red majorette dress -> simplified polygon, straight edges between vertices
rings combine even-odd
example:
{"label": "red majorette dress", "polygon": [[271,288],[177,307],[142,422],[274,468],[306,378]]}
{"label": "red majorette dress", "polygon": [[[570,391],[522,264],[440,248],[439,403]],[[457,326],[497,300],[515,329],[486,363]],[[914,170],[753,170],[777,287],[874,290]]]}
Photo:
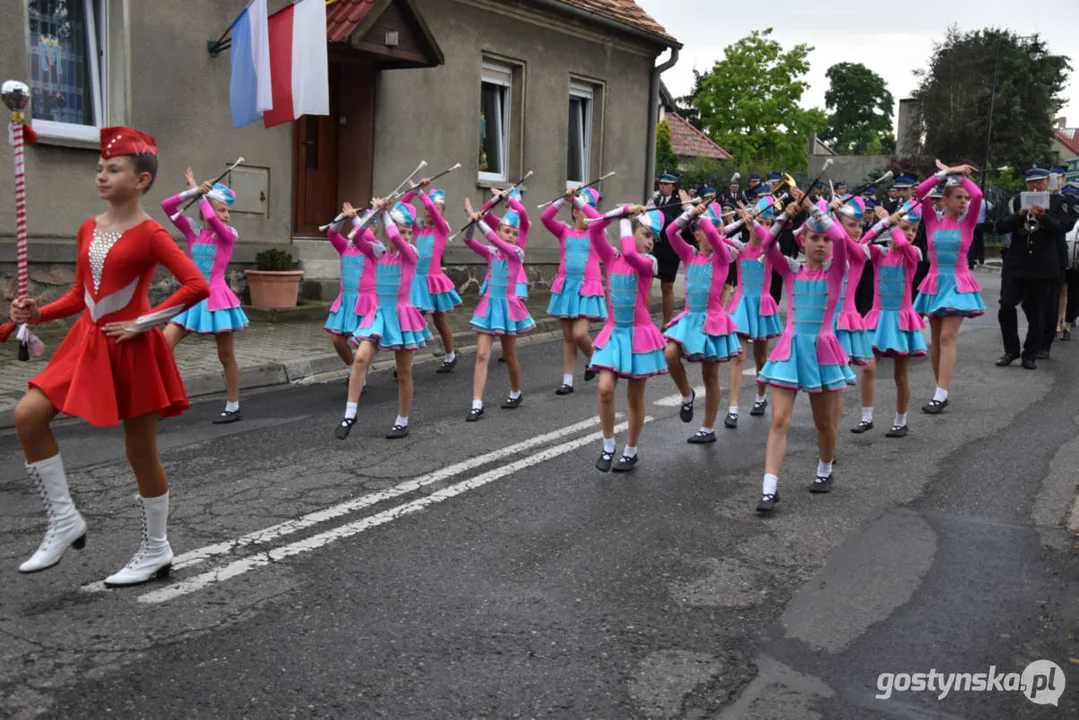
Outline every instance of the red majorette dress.
{"label": "red majorette dress", "polygon": [[[113,426],[125,419],[158,412],[164,417],[179,415],[190,406],[172,353],[158,325],[209,296],[209,286],[195,265],[156,221],[148,220],[123,233],[104,233],[97,231],[95,218],[90,218],[79,229],[75,283],[69,292],[41,309],[41,323],[82,313],[44,370],[28,382],[44,393],[61,413],[82,418],[94,426]],[[163,265],[182,283],[179,289],[157,307],[151,308],[146,294],[159,264]],[[119,344],[100,329],[109,322],[130,322],[129,329],[148,329],[138,336]]]}

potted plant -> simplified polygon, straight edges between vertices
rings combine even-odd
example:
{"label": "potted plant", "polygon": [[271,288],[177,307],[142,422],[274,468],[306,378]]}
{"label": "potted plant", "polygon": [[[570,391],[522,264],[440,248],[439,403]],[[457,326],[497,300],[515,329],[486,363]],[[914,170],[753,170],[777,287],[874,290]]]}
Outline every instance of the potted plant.
{"label": "potted plant", "polygon": [[245,270],[250,289],[252,306],[262,308],[278,308],[295,307],[298,301],[300,281],[303,275],[303,270],[292,270],[294,263],[291,254],[275,248],[271,248],[256,255],[256,270]]}

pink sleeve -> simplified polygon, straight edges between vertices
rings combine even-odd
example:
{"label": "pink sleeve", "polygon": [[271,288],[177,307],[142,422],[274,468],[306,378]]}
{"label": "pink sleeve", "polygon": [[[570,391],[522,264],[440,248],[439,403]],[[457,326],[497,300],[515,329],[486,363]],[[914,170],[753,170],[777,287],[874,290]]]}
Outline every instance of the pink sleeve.
{"label": "pink sleeve", "polygon": [[[400,200],[403,204],[407,204],[411,203],[415,196],[415,190],[411,189],[402,196]],[[421,190],[421,197],[423,194]]]}
{"label": "pink sleeve", "polygon": [[899,228],[892,228],[891,235],[896,244],[897,250],[903,254],[906,264],[916,266],[921,260],[921,253],[919,249],[907,240],[907,238]]}
{"label": "pink sleeve", "polygon": [[374,248],[377,240],[369,225],[355,235],[352,241],[354,246],[358,249],[368,258],[374,261],[377,261]]}
{"label": "pink sleeve", "polygon": [[541,215],[541,221],[548,231],[557,238],[561,245],[564,241],[569,229],[568,225],[556,219],[561,206],[557,202],[546,208]]}
{"label": "pink sleeve", "polygon": [[764,253],[772,267],[781,277],[786,278],[793,274],[788,263],[788,258],[782,252],[779,247],[778,243],[771,242],[767,244]]}
{"label": "pink sleeve", "polygon": [[699,225],[702,231],[706,234],[713,249],[713,263],[720,263],[723,265],[729,265],[731,258],[730,252],[723,238],[713,224],[706,218],[702,218]]}
{"label": "pink sleeve", "polygon": [[449,227],[443,216],[439,213],[435,204],[425,192],[420,191],[419,195],[422,203],[433,219],[435,233],[437,238],[442,237],[448,239]]}
{"label": "pink sleeve", "polygon": [[929,192],[940,183],[936,175],[932,175],[918,185],[914,197],[921,198],[922,216],[928,224],[928,218],[935,218],[935,211],[932,203],[932,199],[928,197]]}
{"label": "pink sleeve", "polygon": [[767,229],[758,223],[754,223],[754,230],[762,240],[762,246],[766,251],[773,246],[779,245],[775,242],[779,235],[785,225],[781,218],[777,218],[773,223],[772,227]]}
{"label": "pink sleeve", "polygon": [[343,254],[347,248],[348,244],[348,240],[338,232],[332,228],[328,228],[328,237],[331,243],[339,254]]}
{"label": "pink sleeve", "polygon": [[[846,271],[849,236],[838,221],[833,221],[827,230],[827,234],[833,240],[832,264],[828,271],[831,276],[838,276],[841,280]],[[861,251],[861,247],[856,245],[859,251]]]}
{"label": "pink sleeve", "polygon": [[486,236],[488,240],[504,254],[508,256],[518,256],[519,251],[523,251],[523,247],[519,244],[514,245],[506,242],[493,230],[489,230]]}
{"label": "pink sleeve", "polygon": [[476,225],[472,225],[464,232],[463,239],[466,245],[485,260],[489,262],[491,256],[491,252],[489,248],[478,241],[473,236],[472,228]]}
{"label": "pink sleeve", "polygon": [[963,223],[966,228],[972,231],[978,223],[978,219],[983,201],[983,194],[981,188],[968,177],[964,176],[961,182],[962,186],[968,191],[970,198]]}
{"label": "pink sleeve", "polygon": [[876,243],[868,245],[870,256],[871,261],[875,264],[880,262],[883,258],[883,253],[881,247]]}
{"label": "pink sleeve", "polygon": [[173,220],[173,216],[179,210],[184,198],[180,195],[176,195],[166,199],[162,203],[162,207],[168,217],[179,230],[184,237],[187,244],[189,253],[191,244],[196,238],[195,234],[187,217],[180,215]]}
{"label": "pink sleeve", "polygon": [[681,237],[681,232],[685,226],[679,226],[678,221],[680,218],[669,223],[665,232],[667,238],[672,248],[682,261],[687,264],[691,263],[694,257],[695,253],[694,249]]}
{"label": "pink sleeve", "polygon": [[396,224],[388,214],[385,215],[385,223],[386,235],[401,256],[403,264],[416,264],[418,257],[416,250],[402,237],[396,226]]}
{"label": "pink sleeve", "polygon": [[199,204],[202,215],[215,234],[219,243],[228,247],[232,247],[236,240],[236,236],[231,227],[221,222],[216,215],[210,202],[204,197]]}
{"label": "pink sleeve", "polygon": [[621,238],[620,245],[623,258],[640,274],[654,275],[654,270],[651,258],[639,252],[636,247],[636,242],[632,230],[632,224],[626,217],[620,221],[620,230]]}
{"label": "pink sleeve", "polygon": [[604,220],[590,224],[589,229],[589,235],[592,247],[599,257],[603,264],[608,265],[615,259],[615,253],[613,248],[607,240],[606,230],[610,223],[610,220],[605,218]]}
{"label": "pink sleeve", "polygon": [[517,246],[523,250],[527,244],[530,227],[530,223],[525,206],[513,198],[508,199],[508,206],[517,212],[520,218],[520,225],[517,243]]}

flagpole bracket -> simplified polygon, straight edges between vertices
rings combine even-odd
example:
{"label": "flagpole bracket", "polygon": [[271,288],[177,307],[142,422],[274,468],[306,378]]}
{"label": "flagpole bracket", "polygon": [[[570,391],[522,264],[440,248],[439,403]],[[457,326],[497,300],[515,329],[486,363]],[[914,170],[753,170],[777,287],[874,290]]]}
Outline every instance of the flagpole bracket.
{"label": "flagpole bracket", "polygon": [[207,40],[207,48],[208,52],[211,57],[217,57],[223,50],[227,49],[232,44],[227,42],[223,43],[219,40]]}

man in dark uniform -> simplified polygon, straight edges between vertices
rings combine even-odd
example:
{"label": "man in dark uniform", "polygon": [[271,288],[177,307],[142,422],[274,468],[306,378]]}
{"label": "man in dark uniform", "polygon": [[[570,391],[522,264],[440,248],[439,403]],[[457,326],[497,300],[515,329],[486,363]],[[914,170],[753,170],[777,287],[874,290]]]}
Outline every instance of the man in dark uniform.
{"label": "man in dark uniform", "polygon": [[1075,220],[1070,211],[1070,202],[1061,192],[1067,170],[1063,167],[1055,167],[1050,170],[1049,190],[1051,194],[1051,207],[1055,201],[1059,203],[1059,213],[1055,216],[1061,227],[1057,244],[1060,275],[1050,285],[1050,301],[1046,311],[1046,320],[1043,329],[1043,346],[1037,355],[1037,359],[1049,359],[1051,346],[1056,337],[1058,327],[1061,323],[1060,299],[1066,282],[1065,275],[1068,259],[1067,235],[1075,225]]}
{"label": "man in dark uniform", "polygon": [[[1023,368],[1035,370],[1038,351],[1044,349],[1045,322],[1047,317],[1046,305],[1055,299],[1050,297],[1054,282],[1060,278],[1060,260],[1061,218],[1064,212],[1062,198],[1051,196],[1049,209],[1036,205],[1029,210],[1021,207],[1022,199],[1018,194],[1008,202],[1008,215],[997,223],[997,233],[1011,233],[1011,245],[1004,261],[998,319],[1001,328],[1005,353],[995,364],[1004,367],[1021,358]],[[1049,171],[1034,167],[1026,173],[1027,192],[1046,192],[1049,180]],[[1026,339],[1020,352],[1016,307],[1021,303],[1028,322]],[[1031,216],[1039,227],[1033,232],[1028,232],[1027,223]]]}
{"label": "man in dark uniform", "polygon": [[748,182],[747,194],[750,199],[756,197],[757,188],[761,185],[761,177],[755,173],[750,175]]}
{"label": "man in dark uniform", "polygon": [[658,277],[661,283],[662,307],[664,326],[669,322],[674,313],[674,284],[680,262],[679,257],[671,246],[665,234],[666,227],[683,213],[682,198],[677,191],[678,177],[671,172],[664,172],[659,179],[659,192],[655,200],[655,207],[663,214],[664,220],[663,230],[656,239],[652,254],[656,257],[658,266]]}
{"label": "man in dark uniform", "polygon": [[744,204],[748,204],[748,198],[745,192],[741,191],[739,181],[736,179],[732,178],[728,185],[727,190],[720,199],[722,203],[733,203],[736,207],[739,202]]}
{"label": "man in dark uniform", "polygon": [[[1074,248],[1066,244],[1068,251],[1065,264],[1065,279],[1067,294],[1067,299],[1064,322],[1062,326],[1061,341],[1069,341],[1071,337],[1071,332],[1074,328],[1076,320],[1079,315],[1079,266],[1068,268]],[[1079,222],[1079,180],[1065,185],[1062,191],[1062,196],[1073,226]]]}
{"label": "man in dark uniform", "polygon": [[[790,258],[797,258],[800,251],[793,231],[802,225],[808,218],[807,213],[801,212],[784,224],[777,238],[777,242],[782,253]],[[772,276],[770,284],[770,293],[778,304],[781,300],[783,288],[783,280],[779,273],[773,268]],[[761,197],[768,196],[767,185],[760,192]],[[783,202],[795,202],[789,198]]]}

